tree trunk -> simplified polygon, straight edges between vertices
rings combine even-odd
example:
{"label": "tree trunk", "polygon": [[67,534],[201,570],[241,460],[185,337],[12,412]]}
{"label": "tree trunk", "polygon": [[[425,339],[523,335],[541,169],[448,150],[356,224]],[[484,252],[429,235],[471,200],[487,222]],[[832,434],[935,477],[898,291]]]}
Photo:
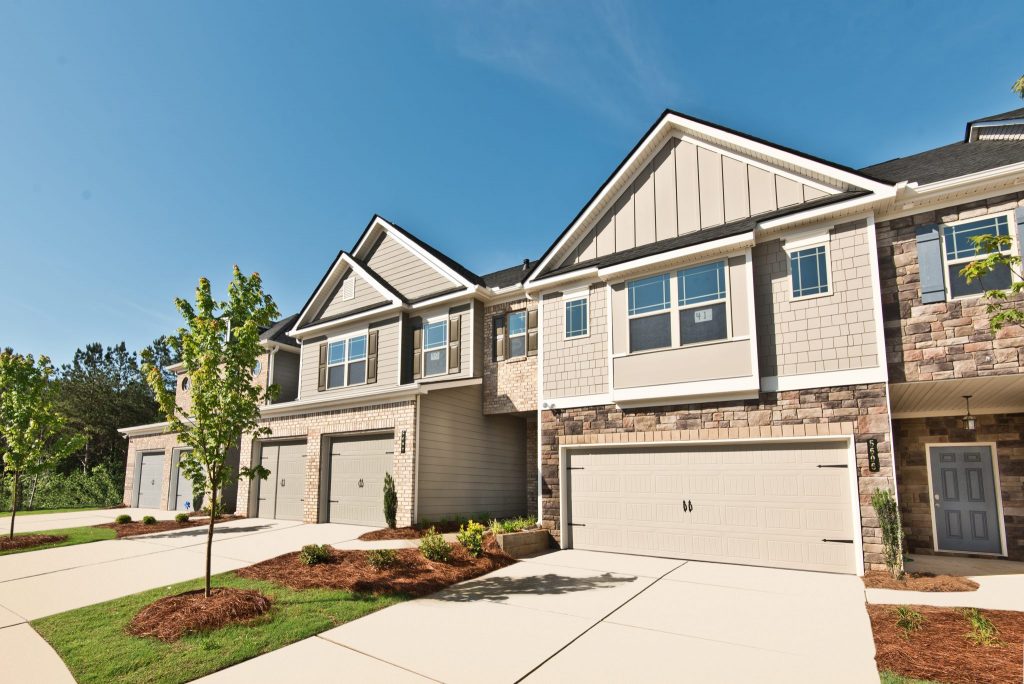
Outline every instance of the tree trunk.
{"label": "tree trunk", "polygon": [[206,554],[205,581],[205,597],[211,597],[211,570],[212,548],[214,529],[215,515],[217,504],[217,487],[211,487],[211,505]]}
{"label": "tree trunk", "polygon": [[13,539],[15,527],[15,519],[18,502],[18,495],[20,476],[20,472],[15,471],[14,478],[11,519],[9,539]]}

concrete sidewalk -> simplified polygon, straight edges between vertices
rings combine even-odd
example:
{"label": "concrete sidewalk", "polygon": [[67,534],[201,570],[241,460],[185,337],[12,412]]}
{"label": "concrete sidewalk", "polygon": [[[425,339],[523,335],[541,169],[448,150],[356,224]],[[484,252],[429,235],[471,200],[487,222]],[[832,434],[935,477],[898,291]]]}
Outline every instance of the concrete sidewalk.
{"label": "concrete sidewalk", "polygon": [[[159,520],[171,520],[179,511],[133,508],[116,508],[56,513],[43,513],[28,515],[20,513],[15,516],[15,532],[37,532],[49,530],[98,525],[113,522],[118,515],[127,514],[137,521],[146,515],[151,515]],[[0,530],[7,531],[10,525],[10,516],[0,517]]]}
{"label": "concrete sidewalk", "polygon": [[906,567],[907,572],[923,572],[964,576],[978,583],[979,587],[976,591],[964,592],[924,592],[870,588],[866,590],[867,602],[876,604],[925,605],[948,607],[971,607],[980,609],[1024,611],[1024,563],[999,559],[979,558],[963,558],[935,555],[911,555]]}

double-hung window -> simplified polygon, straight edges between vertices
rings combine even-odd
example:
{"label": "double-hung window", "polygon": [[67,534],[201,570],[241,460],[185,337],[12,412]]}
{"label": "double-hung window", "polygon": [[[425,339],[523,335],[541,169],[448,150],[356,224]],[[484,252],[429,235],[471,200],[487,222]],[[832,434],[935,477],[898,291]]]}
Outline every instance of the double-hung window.
{"label": "double-hung window", "polygon": [[564,307],[564,334],[566,339],[585,337],[589,334],[589,312],[588,289],[577,293],[563,295]]}
{"label": "double-hung window", "polygon": [[826,245],[818,245],[794,251],[789,253],[792,290],[793,299],[829,294],[828,257],[828,249]]}
{"label": "double-hung window", "polygon": [[680,345],[686,345],[724,339],[728,336],[727,309],[726,302],[727,293],[725,261],[720,261],[680,270],[677,275],[680,329]]}
{"label": "double-hung window", "polygon": [[986,291],[1010,289],[1012,282],[1012,273],[1006,265],[1000,265],[986,275],[969,283],[960,272],[965,266],[984,257],[986,253],[979,250],[973,239],[984,235],[1009,236],[1010,230],[1007,214],[951,225],[943,226],[943,249],[950,297],[955,298],[979,295]]}
{"label": "double-hung window", "polygon": [[439,320],[426,323],[423,327],[423,376],[431,376],[445,374],[448,370],[448,319]]}
{"label": "double-hung window", "polygon": [[364,334],[330,342],[328,346],[327,373],[327,388],[333,388],[366,383],[366,368],[367,336]]}
{"label": "double-hung window", "polygon": [[509,358],[522,356],[526,356],[527,352],[527,326],[528,324],[526,311],[509,312],[507,319],[508,353]]}
{"label": "double-hung window", "polygon": [[670,278],[668,273],[627,282],[629,328],[629,352],[672,347],[672,316],[670,311],[671,305]]}

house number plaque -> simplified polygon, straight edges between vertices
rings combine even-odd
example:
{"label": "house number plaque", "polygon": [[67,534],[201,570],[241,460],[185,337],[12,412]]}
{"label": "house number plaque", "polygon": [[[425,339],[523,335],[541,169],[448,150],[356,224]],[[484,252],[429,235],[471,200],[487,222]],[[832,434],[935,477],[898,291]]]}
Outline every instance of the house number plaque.
{"label": "house number plaque", "polygon": [[879,472],[880,468],[880,463],[878,454],[877,439],[873,438],[867,439],[868,459],[869,472]]}

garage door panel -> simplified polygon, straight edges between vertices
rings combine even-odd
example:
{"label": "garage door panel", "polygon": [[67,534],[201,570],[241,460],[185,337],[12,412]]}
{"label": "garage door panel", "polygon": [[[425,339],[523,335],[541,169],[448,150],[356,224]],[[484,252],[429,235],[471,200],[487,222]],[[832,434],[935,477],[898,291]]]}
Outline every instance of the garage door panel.
{"label": "garage door panel", "polygon": [[822,539],[852,539],[854,529],[847,469],[821,469],[816,466],[846,464],[847,448],[839,443],[818,445],[722,446],[610,452],[570,453],[568,491],[572,546],[580,548],[841,572],[856,572],[852,544],[826,542]]}
{"label": "garage door panel", "polygon": [[280,444],[270,443],[261,445],[261,465],[270,471],[269,478],[259,481],[258,504],[258,517],[288,520],[302,520],[306,473],[306,442]]}
{"label": "garage door panel", "polygon": [[331,522],[370,525],[385,525],[383,506],[383,487],[385,474],[392,471],[394,447],[394,434],[388,434],[333,439],[331,445],[329,499],[329,518]]}
{"label": "garage door panel", "polygon": [[151,454],[143,454],[141,458],[139,484],[139,490],[138,508],[161,508],[161,492],[163,481],[163,472],[164,456],[161,452]]}

